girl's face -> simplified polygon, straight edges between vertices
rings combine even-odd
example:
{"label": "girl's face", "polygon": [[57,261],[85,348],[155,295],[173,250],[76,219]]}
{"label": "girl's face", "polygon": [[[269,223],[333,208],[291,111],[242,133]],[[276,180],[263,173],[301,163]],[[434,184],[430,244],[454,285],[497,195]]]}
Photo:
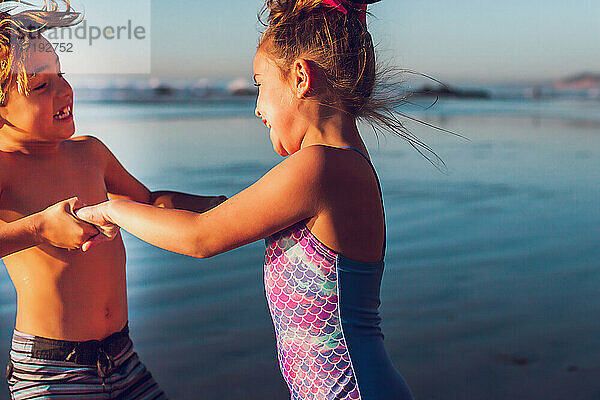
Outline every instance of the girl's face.
{"label": "girl's face", "polygon": [[275,152],[283,157],[293,154],[300,149],[303,137],[306,131],[306,125],[300,117],[299,108],[299,100],[295,95],[291,84],[283,80],[279,68],[264,52],[259,50],[256,54],[253,63],[254,79],[259,89],[255,114],[270,130],[269,134]]}
{"label": "girl's face", "polygon": [[72,89],[68,82],[63,78],[58,57],[46,40],[41,38],[33,40],[26,56],[25,67],[29,80],[29,95],[21,94],[15,86],[9,89],[4,107],[0,107],[1,123],[23,140],[30,141],[60,143],[74,134],[74,124],[72,115],[73,99]]}

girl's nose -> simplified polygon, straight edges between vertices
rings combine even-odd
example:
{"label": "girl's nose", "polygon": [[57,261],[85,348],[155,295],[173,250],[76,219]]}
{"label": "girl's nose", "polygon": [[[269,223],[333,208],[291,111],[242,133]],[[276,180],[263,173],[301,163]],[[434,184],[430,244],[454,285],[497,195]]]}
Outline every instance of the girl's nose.
{"label": "girl's nose", "polygon": [[256,108],[255,109],[255,116],[259,118],[261,118],[261,115],[259,109],[258,111],[258,107]]}

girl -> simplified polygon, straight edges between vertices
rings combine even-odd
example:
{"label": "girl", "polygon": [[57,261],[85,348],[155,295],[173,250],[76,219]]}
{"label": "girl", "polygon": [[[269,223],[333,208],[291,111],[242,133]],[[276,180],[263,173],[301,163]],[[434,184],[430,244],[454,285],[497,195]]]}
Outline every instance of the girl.
{"label": "girl", "polygon": [[[279,363],[293,399],[412,399],[409,389],[393,365],[384,347],[378,311],[380,286],[384,264],[385,236],[384,212],[378,180],[357,127],[358,117],[383,124],[412,141],[389,114],[390,108],[373,97],[376,78],[373,44],[366,27],[366,5],[332,0],[269,0],[266,4],[268,26],[261,38],[253,63],[254,77],[259,90],[255,113],[269,129],[274,150],[286,159],[249,187],[213,209],[203,214],[158,208],[125,200],[115,200],[79,210],[78,217],[99,226],[107,237],[113,236],[119,227],[152,244],[176,252],[197,257],[209,257],[266,237],[267,247],[264,272],[266,293],[276,332]],[[85,249],[104,240],[99,236],[84,245]]]}

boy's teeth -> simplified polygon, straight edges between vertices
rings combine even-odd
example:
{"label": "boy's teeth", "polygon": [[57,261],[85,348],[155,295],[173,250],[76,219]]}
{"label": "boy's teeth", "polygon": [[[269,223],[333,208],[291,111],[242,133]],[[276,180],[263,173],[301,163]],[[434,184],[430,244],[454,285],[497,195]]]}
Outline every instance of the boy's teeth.
{"label": "boy's teeth", "polygon": [[53,116],[56,119],[60,120],[70,116],[72,112],[71,113],[71,108],[70,106],[66,106]]}

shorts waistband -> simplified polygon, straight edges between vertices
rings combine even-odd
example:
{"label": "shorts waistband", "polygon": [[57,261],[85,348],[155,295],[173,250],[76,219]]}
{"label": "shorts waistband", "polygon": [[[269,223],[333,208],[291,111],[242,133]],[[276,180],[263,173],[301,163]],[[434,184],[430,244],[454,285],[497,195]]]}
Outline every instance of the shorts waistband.
{"label": "shorts waistband", "polygon": [[97,366],[99,375],[106,376],[115,365],[115,359],[123,353],[132,343],[129,334],[128,324],[126,324],[122,330],[114,333],[101,340],[74,341],[51,339],[32,335],[20,332],[15,329],[12,342],[12,351],[38,359],[56,361],[72,362],[80,365],[93,366]]}

